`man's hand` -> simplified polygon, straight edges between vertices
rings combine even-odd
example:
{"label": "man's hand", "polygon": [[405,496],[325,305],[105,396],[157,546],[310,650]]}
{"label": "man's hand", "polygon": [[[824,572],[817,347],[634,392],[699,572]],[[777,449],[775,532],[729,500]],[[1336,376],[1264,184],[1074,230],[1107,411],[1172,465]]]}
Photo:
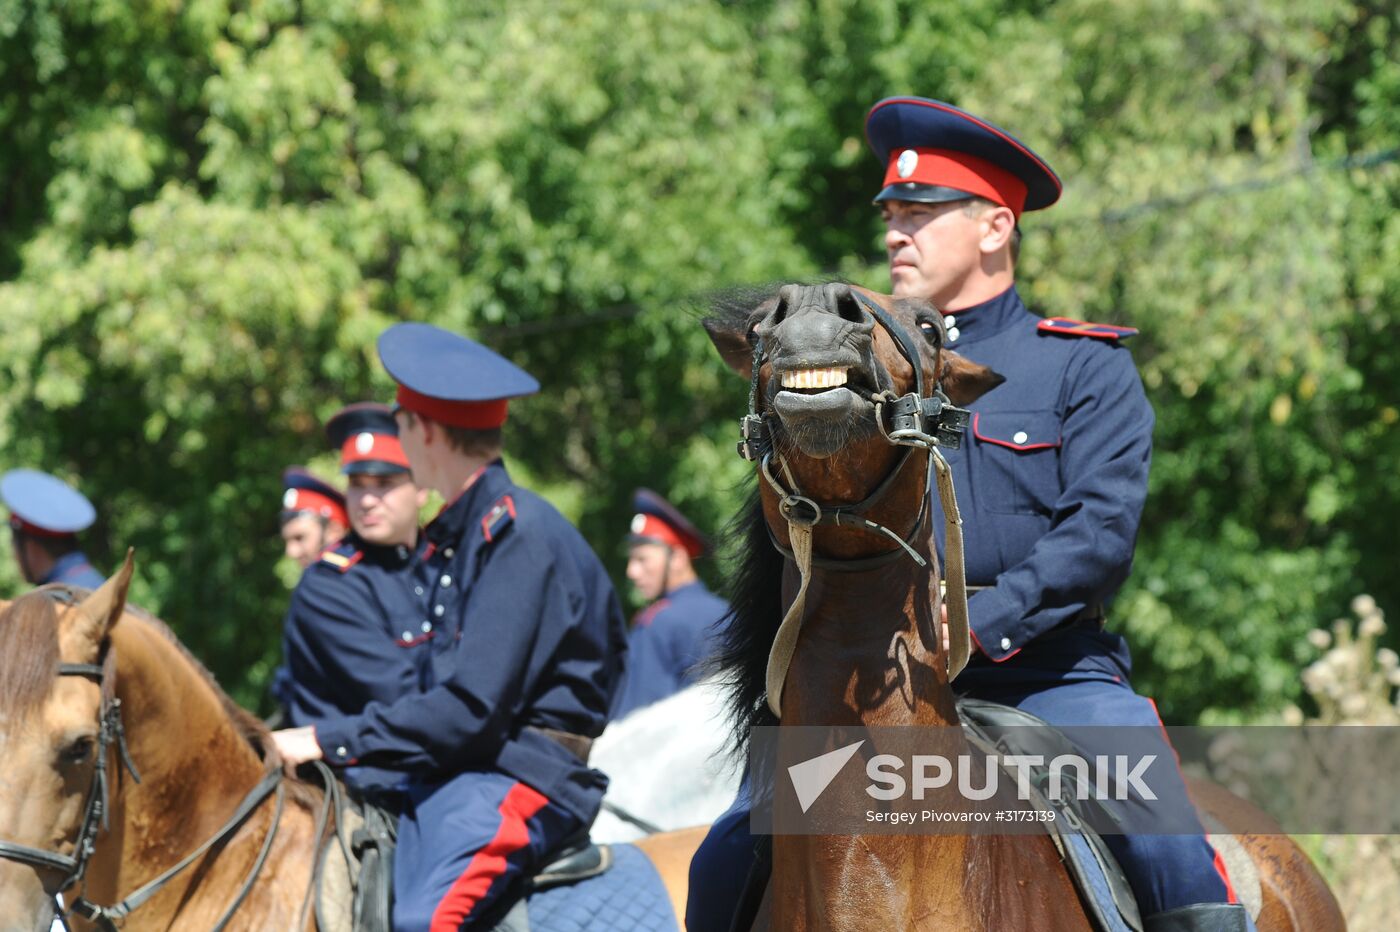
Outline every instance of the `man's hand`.
{"label": "man's hand", "polygon": [[941,627],[942,649],[945,656],[950,652],[951,646],[950,628],[948,618],[948,607],[945,601],[941,605]]}
{"label": "man's hand", "polygon": [[295,767],[303,763],[322,759],[324,755],[316,739],[314,726],[297,727],[271,732],[274,744],[288,766]]}

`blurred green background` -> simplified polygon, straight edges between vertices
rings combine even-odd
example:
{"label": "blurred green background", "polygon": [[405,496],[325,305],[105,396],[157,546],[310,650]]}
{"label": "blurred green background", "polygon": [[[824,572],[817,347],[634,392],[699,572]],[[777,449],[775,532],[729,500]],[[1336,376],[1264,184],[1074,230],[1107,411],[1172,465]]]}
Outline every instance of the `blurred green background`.
{"label": "blurred green background", "polygon": [[[653,486],[710,529],[734,512],[747,470],[731,449],[745,388],[722,367],[696,323],[707,292],[734,285],[838,275],[886,288],[878,217],[869,204],[882,173],[862,142],[863,113],[880,97],[911,92],[952,101],[1011,129],[1050,161],[1067,182],[1060,206],[1025,218],[1021,293],[1037,311],[1140,327],[1132,346],[1158,416],[1152,488],[1132,579],[1111,615],[1134,641],[1139,683],[1175,722],[1263,715],[1301,697],[1298,670],[1315,655],[1302,636],[1365,590],[1394,614],[1400,602],[1394,539],[1400,520],[1400,352],[1387,334],[1400,315],[1400,15],[1391,1],[982,0],[552,1],[0,0],[0,468],[38,466],[79,484],[101,513],[86,548],[104,571],[131,545],[139,554],[135,599],[167,620],[241,703],[264,710],[292,573],[280,560],[276,520],[283,466],[312,459],[333,476],[319,425],[344,402],[390,395],[373,338],[394,320],[426,320],[479,337],[541,377],[542,396],[514,406],[506,440],[514,470],[560,503],[620,577],[631,487]],[[0,596],[22,589],[6,543],[0,545]]]}

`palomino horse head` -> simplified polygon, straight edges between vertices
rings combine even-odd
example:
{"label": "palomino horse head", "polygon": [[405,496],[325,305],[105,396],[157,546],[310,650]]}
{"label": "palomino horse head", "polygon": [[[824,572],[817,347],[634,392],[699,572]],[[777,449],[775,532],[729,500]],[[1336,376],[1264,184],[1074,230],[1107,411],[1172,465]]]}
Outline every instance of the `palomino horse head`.
{"label": "palomino horse head", "polygon": [[[103,649],[110,628],[123,613],[132,567],[130,556],[120,572],[76,604],[64,605],[59,600],[68,590],[34,591],[0,609],[0,800],[0,930],[47,930],[52,919],[53,896],[75,871],[76,845],[89,813],[88,801],[98,783],[94,778],[101,757],[115,753],[109,729],[104,729],[104,699],[110,699],[111,676],[106,677],[106,695],[102,685]],[[104,762],[109,775],[117,769],[112,759]]]}

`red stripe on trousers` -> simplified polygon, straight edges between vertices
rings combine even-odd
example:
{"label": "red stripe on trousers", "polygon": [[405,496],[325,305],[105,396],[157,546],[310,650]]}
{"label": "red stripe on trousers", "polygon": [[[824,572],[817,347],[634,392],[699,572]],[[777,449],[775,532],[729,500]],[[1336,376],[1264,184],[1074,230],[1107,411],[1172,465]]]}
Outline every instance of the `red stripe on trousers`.
{"label": "red stripe on trousers", "polygon": [[[1208,835],[1203,836],[1214,854],[1213,865],[1227,891],[1227,904],[1238,904],[1239,902],[1224,861],[1218,850],[1211,846]],[[1173,753],[1174,760],[1183,784],[1186,785],[1186,778],[1180,768],[1179,755],[1170,742],[1170,738],[1155,702],[1151,697],[1145,697],[1151,705],[1154,715],[1157,719],[1164,740]]]}
{"label": "red stripe on trousers", "polygon": [[456,932],[495,882],[505,871],[509,855],[525,847],[529,842],[527,821],[550,801],[527,785],[517,782],[508,792],[498,808],[502,820],[497,832],[490,842],[476,853],[435,909],[430,923],[430,932]]}

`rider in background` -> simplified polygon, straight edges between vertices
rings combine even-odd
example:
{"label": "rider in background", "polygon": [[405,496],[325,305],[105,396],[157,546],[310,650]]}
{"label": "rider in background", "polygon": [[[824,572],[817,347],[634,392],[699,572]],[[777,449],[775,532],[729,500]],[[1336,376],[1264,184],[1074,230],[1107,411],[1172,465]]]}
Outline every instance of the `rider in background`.
{"label": "rider in background", "polygon": [[[386,405],[367,402],[346,406],[327,423],[326,432],[331,444],[341,451],[341,472],[348,477],[346,504],[351,532],[324,552],[305,572],[295,589],[284,626],[285,684],[281,695],[290,725],[302,727],[327,718],[359,714],[371,702],[391,702],[430,683],[430,641],[426,588],[417,575],[428,546],[419,529],[418,516],[427,494],[414,483],[393,416]],[[402,788],[403,773],[367,767],[349,767],[342,775],[346,782],[370,793]]]}
{"label": "rider in background", "polygon": [[62,583],[94,589],[99,588],[105,580],[80,549],[77,534],[91,526],[96,518],[95,509],[85,496],[54,476],[30,469],[17,469],[6,473],[0,480],[0,497],[10,512],[9,523],[11,529],[15,559],[25,581],[33,585]]}
{"label": "rider in background", "polygon": [[706,538],[682,513],[654,491],[638,488],[634,493],[627,576],[641,597],[651,603],[634,618],[629,636],[627,663],[622,686],[613,702],[612,717],[618,720],[636,709],[668,697],[696,681],[699,665],[711,654],[715,625],[728,612],[728,604],[712,593],[697,576],[692,561],[704,555],[710,547]]}
{"label": "rider in background", "polygon": [[430,548],[420,574],[429,607],[420,632],[431,635],[431,684],[391,702],[372,702],[358,714],[326,716],[311,726],[273,733],[279,749],[291,764],[323,757],[334,766],[369,765],[400,771],[408,778],[399,809],[393,926],[396,930],[458,929],[492,911],[565,843],[586,832],[601,803],[607,777],[586,765],[591,739],[602,732],[621,674],[627,627],[604,566],[572,525],[542,498],[514,484],[500,458],[508,400],[537,392],[535,378],[474,341],[425,324],[398,324],[379,337],[379,357],[399,385],[397,418],[402,443],[418,483],[441,493],[448,504],[424,531]]}
{"label": "rider in background", "polygon": [[[1060,181],[1046,163],[1006,132],[945,103],[920,98],[891,98],[877,103],[867,115],[866,136],[886,175],[875,201],[881,212],[894,295],[929,299],[942,313],[949,348],[1008,377],[1006,382],[971,405],[973,423],[961,449],[944,451],[957,479],[957,496],[964,523],[973,659],[952,686],[956,692],[1017,707],[1057,725],[1161,726],[1154,704],[1130,688],[1131,658],[1124,638],[1105,629],[1105,610],[1129,574],[1148,478],[1154,417],[1124,339],[1136,332],[1130,328],[1038,317],[1026,309],[1014,285],[1022,212],[1050,207],[1060,196]],[[1119,835],[1104,836],[1133,887],[1148,932],[1235,932],[1253,927],[1205,835]],[[712,904],[737,902],[733,861],[753,862],[743,800],[713,827],[692,865],[688,927],[694,932],[727,928],[728,920]],[[1186,798],[1176,770],[1172,796]],[[944,522],[934,520],[941,555]],[[1111,747],[1083,751],[1113,754]]]}
{"label": "rider in background", "polygon": [[282,475],[283,495],[279,521],[286,557],[296,562],[304,569],[316,561],[324,550],[338,542],[347,532],[349,522],[342,493],[298,465],[286,469]]}

